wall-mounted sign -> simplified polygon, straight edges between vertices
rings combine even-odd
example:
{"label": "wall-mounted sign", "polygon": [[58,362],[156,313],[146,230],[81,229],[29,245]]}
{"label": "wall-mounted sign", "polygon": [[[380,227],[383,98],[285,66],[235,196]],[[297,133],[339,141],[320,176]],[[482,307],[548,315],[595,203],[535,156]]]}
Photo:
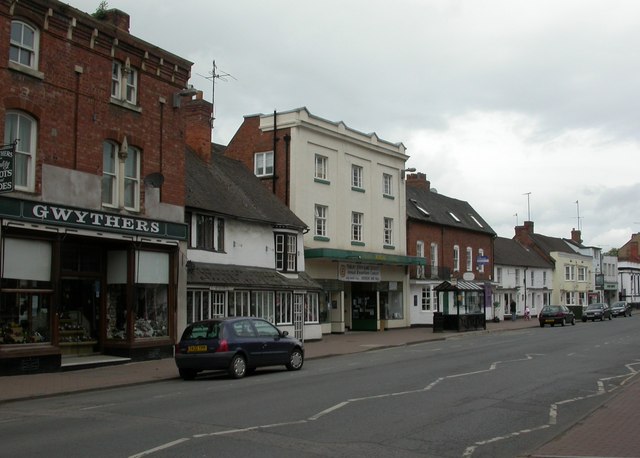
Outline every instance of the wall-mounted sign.
{"label": "wall-mounted sign", "polygon": [[14,167],[15,147],[15,143],[5,145],[0,145],[0,193],[12,192],[14,189]]}
{"label": "wall-mounted sign", "polygon": [[340,263],[339,266],[339,270],[338,279],[343,281],[366,282],[377,282],[381,281],[381,271],[380,266],[364,264]]}
{"label": "wall-mounted sign", "polygon": [[476,263],[479,265],[486,265],[489,263],[489,259],[488,256],[480,255],[481,256],[477,256]]}
{"label": "wall-mounted sign", "polygon": [[43,202],[15,199],[8,197],[0,197],[0,216],[10,218],[37,223],[57,225],[76,228],[119,233],[140,236],[155,237],[179,240],[187,240],[187,225],[183,223],[169,222],[79,208],[48,204]]}

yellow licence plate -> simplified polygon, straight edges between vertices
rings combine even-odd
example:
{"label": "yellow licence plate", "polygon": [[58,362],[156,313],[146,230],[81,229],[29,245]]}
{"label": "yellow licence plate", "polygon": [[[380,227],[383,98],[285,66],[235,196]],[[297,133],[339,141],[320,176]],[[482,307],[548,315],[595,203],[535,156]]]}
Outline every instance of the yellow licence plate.
{"label": "yellow licence plate", "polygon": [[208,348],[207,345],[190,345],[192,346],[188,346],[187,351],[188,353],[197,352],[206,352]]}

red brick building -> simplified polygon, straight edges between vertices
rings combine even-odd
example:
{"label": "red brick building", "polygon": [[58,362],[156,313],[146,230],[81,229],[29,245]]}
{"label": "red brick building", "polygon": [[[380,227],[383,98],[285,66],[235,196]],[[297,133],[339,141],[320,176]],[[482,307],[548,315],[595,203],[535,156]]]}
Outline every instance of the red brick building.
{"label": "red brick building", "polygon": [[181,101],[194,92],[186,89],[192,63],[129,34],[129,16],[120,10],[97,11],[92,16],[55,0],[0,0],[0,119],[3,124],[2,149],[14,151],[12,191],[0,195],[1,270],[0,297],[0,373],[15,373],[56,369],[66,357],[100,353],[143,359],[170,354],[175,339],[177,299],[185,296],[183,261],[179,255],[187,237],[184,221],[184,176],[185,126]]}
{"label": "red brick building", "polygon": [[[463,312],[469,312],[478,306],[489,305],[494,258],[493,253],[493,244],[496,234],[486,221],[467,202],[441,195],[432,189],[424,173],[415,173],[407,176],[406,183],[407,207],[407,255],[426,258],[426,266],[411,266],[411,282],[413,301],[412,308],[412,324],[432,324],[434,311],[453,312],[453,304],[439,303],[442,298],[435,288],[445,281],[465,286],[470,291],[476,291],[474,300],[465,300],[463,304]],[[479,304],[474,301],[480,299]]]}

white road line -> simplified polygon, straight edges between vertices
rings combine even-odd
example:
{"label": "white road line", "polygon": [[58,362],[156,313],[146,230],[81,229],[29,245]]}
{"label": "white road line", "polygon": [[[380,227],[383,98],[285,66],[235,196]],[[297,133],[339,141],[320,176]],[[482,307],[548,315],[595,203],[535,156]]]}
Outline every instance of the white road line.
{"label": "white road line", "polygon": [[171,442],[167,443],[157,447],[139,453],[131,456],[128,458],[138,458],[155,453],[155,452],[169,448],[189,440],[188,438],[184,438]]}

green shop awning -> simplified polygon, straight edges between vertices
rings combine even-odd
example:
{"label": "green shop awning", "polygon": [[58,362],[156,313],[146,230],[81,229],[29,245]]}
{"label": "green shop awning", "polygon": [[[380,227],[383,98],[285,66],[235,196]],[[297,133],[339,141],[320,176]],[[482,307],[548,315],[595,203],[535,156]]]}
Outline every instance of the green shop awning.
{"label": "green shop awning", "polygon": [[396,265],[408,266],[415,265],[426,265],[426,259],[422,257],[408,256],[369,252],[337,249],[321,248],[313,248],[309,249],[305,249],[305,259],[324,259],[332,261],[353,262],[358,262],[375,264]]}

